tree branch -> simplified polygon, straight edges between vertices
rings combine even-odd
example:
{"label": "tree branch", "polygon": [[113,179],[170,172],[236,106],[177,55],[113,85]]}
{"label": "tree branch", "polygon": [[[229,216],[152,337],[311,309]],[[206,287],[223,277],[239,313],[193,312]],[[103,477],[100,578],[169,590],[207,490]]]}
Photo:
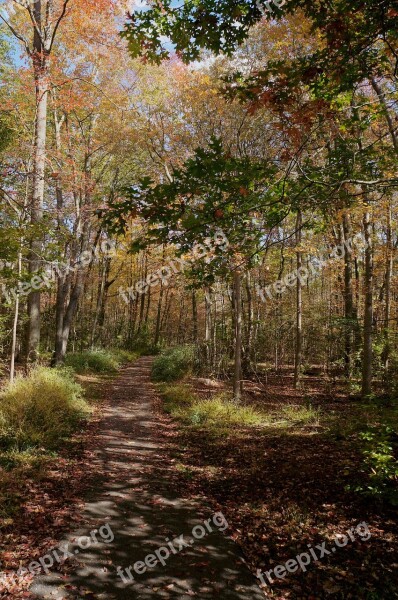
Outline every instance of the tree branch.
{"label": "tree branch", "polygon": [[14,28],[0,13],[0,18],[6,25],[10,30],[15,37],[21,42],[22,42],[29,57],[31,56],[31,50],[28,43],[22,35],[17,32]]}
{"label": "tree branch", "polygon": [[51,52],[57,32],[61,22],[65,16],[67,7],[68,3],[69,4],[70,0],[64,0],[63,6],[60,17],[58,19],[54,28],[53,33],[51,37],[51,40],[50,45],[48,51]]}

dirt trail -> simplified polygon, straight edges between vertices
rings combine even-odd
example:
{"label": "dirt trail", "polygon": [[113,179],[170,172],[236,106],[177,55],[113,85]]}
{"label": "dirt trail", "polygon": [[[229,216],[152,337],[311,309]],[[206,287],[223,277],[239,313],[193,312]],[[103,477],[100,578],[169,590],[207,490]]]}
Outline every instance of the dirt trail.
{"label": "dirt trail", "polygon": [[[162,426],[153,408],[156,392],[150,381],[151,358],[144,357],[125,369],[111,385],[109,403],[104,410],[104,416],[98,433],[92,466],[98,477],[84,508],[84,528],[72,532],[61,542],[73,557],[67,559],[62,568],[37,578],[31,590],[37,598],[134,599],[150,600],[158,597],[182,600],[195,598],[199,600],[214,599],[263,600],[264,596],[242,561],[237,546],[218,530],[223,527],[221,518],[215,526],[212,513],[192,501],[182,500],[172,486],[160,437],[156,434]],[[141,574],[131,571],[134,579],[126,584],[116,572],[119,565],[123,570],[154,553],[181,534],[180,542],[173,542],[173,547],[179,550],[183,542],[189,544],[176,553],[172,551],[164,566],[159,563],[152,567],[154,559],[147,559],[151,567]],[[213,532],[193,541],[192,529],[209,519]],[[95,536],[100,543],[93,543],[85,551],[81,546],[87,545],[78,537],[89,536],[94,529],[100,530]],[[111,537],[107,523],[115,536],[113,542],[108,544]],[[196,529],[195,535],[202,535],[201,529]]]}

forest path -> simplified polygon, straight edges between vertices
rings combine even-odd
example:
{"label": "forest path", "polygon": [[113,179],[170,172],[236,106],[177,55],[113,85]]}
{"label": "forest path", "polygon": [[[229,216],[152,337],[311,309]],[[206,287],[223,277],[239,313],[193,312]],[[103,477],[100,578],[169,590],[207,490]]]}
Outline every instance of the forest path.
{"label": "forest path", "polygon": [[[38,598],[125,599],[140,599],[169,598],[173,600],[187,600],[195,597],[201,600],[219,598],[223,600],[264,600],[264,595],[241,559],[238,547],[220,532],[222,519],[215,524],[210,510],[205,510],[194,501],[181,499],[171,483],[169,457],[164,453],[159,432],[163,426],[154,409],[156,391],[150,380],[151,357],[142,357],[134,364],[125,368],[110,386],[110,402],[106,404],[95,443],[92,468],[98,475],[84,507],[84,526],[68,535],[61,543],[68,552],[68,558],[59,569],[37,577],[30,591]],[[118,565],[124,570],[167,546],[166,538],[171,541],[179,537],[181,542],[174,542],[173,547],[179,550],[183,542],[189,544],[176,553],[171,551],[163,566],[159,562],[153,567],[154,559],[147,559],[150,566],[143,575],[131,570],[134,581],[124,583],[117,573]],[[209,525],[203,538],[194,540],[193,530],[197,536],[202,535],[202,529],[192,529],[208,520]],[[109,526],[114,534],[114,542],[108,543],[112,537]],[[82,540],[81,536],[91,537],[91,541]],[[166,550],[161,550],[161,555],[166,557]],[[138,570],[143,572],[144,566],[140,565]],[[90,535],[97,528],[99,533]]]}

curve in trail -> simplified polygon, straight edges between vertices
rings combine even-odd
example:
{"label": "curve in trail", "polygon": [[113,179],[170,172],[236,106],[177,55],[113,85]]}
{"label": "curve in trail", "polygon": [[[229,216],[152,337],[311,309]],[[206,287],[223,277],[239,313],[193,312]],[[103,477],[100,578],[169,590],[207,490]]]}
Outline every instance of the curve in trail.
{"label": "curve in trail", "polygon": [[[84,526],[68,535],[60,544],[68,554],[58,551],[60,558],[66,558],[63,567],[37,577],[31,589],[36,598],[71,598],[111,600],[168,598],[178,600],[188,600],[196,597],[200,600],[219,598],[223,600],[263,600],[264,596],[240,557],[238,547],[220,531],[224,526],[221,516],[217,519],[196,502],[179,498],[178,491],[173,489],[158,433],[162,426],[153,408],[156,392],[150,381],[151,358],[143,357],[133,365],[126,368],[111,385],[108,401],[95,443],[93,468],[98,474],[84,508]],[[194,540],[192,532],[195,526],[202,526],[206,532],[203,538]],[[135,578],[130,582],[126,569],[138,562],[142,564],[129,572]],[[194,535],[203,536],[203,529],[197,528]],[[124,579],[117,574],[117,567],[121,568]],[[164,560],[155,564],[156,554]],[[171,553],[166,557],[166,547]]]}

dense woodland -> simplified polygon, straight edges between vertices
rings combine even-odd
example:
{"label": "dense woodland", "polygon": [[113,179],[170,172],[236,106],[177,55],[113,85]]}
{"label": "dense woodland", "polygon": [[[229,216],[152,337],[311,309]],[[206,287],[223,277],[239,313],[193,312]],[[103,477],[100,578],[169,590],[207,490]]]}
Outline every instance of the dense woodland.
{"label": "dense woodland", "polygon": [[[0,3],[0,357],[4,407],[0,404],[1,469],[9,470],[9,452],[22,452],[36,444],[12,432],[16,422],[7,416],[14,385],[63,372],[64,364],[84,374],[91,363],[141,355],[155,355],[154,380],[165,382],[188,376],[190,385],[222,386],[225,401],[247,427],[243,410],[266,410],[271,399],[273,419],[287,418],[286,406],[272,404],[276,397],[289,406],[291,422],[299,426],[293,407],[306,407],[317,437],[330,428],[343,449],[357,457],[363,480],[340,488],[375,509],[381,524],[398,501],[397,395],[398,391],[398,79],[398,3],[391,0],[291,0],[272,2],[232,0],[132,3],[113,0],[15,0]],[[386,589],[372,582],[332,598],[398,598],[394,568],[388,564]],[[171,417],[182,417],[175,405],[182,390],[160,387]],[[299,591],[273,598],[307,598],[305,584]],[[198,410],[191,415],[194,426],[209,417]],[[246,552],[254,572],[260,565],[252,549]],[[318,411],[333,414],[333,422],[320,420]]]}

